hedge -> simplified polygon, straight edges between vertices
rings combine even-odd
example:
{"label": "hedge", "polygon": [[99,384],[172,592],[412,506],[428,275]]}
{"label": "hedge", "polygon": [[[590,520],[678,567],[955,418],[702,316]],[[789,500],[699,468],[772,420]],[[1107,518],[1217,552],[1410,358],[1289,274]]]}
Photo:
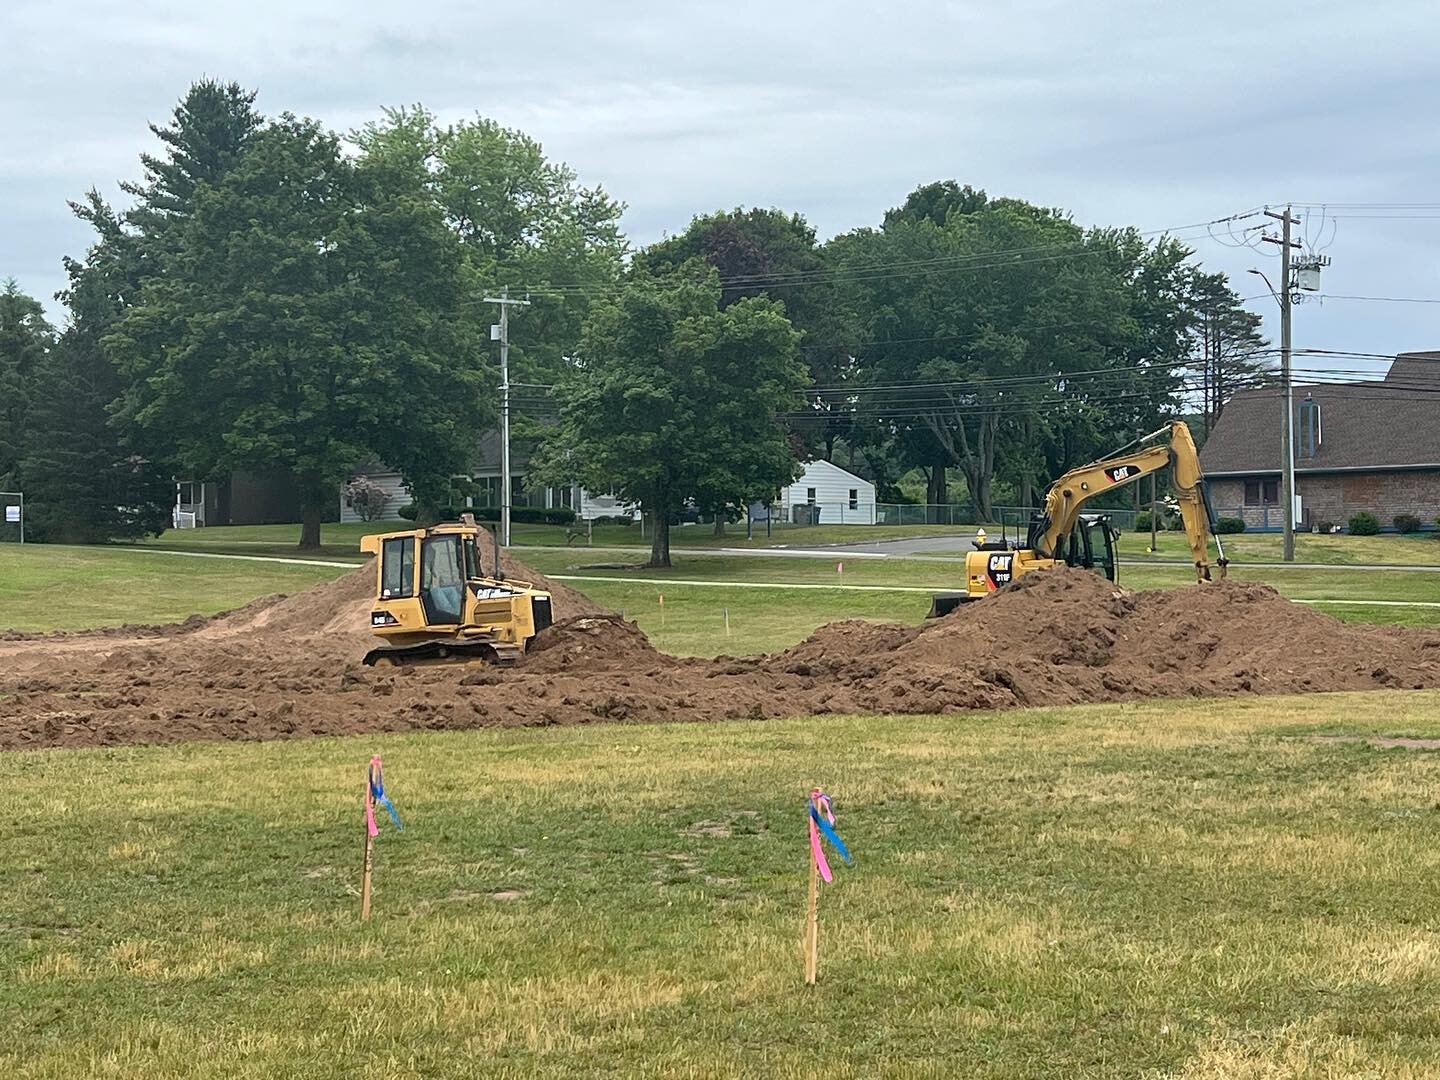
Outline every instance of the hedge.
{"label": "hedge", "polygon": [[[524,506],[518,506],[511,509],[511,523],[570,525],[576,520],[575,512],[568,508],[540,508]],[[440,521],[457,521],[462,514],[473,513],[477,521],[490,523],[499,522],[502,508],[491,506],[470,507],[458,506],[440,506],[437,510]],[[398,513],[401,518],[412,521],[417,518],[418,510],[414,503],[400,507]]]}
{"label": "hedge", "polygon": [[1243,518],[1235,517],[1220,517],[1216,520],[1214,531],[1218,534],[1234,534],[1243,533],[1247,527]]}

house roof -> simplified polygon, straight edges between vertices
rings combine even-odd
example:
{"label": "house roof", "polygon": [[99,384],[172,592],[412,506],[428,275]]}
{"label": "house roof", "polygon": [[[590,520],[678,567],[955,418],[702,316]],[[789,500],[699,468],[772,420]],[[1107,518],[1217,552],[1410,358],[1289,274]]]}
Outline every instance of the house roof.
{"label": "house roof", "polygon": [[798,486],[804,484],[807,477],[813,479],[826,474],[831,480],[847,482],[853,486],[869,488],[874,487],[871,483],[833,463],[822,458],[802,463],[803,471],[801,477],[788,486]]}
{"label": "house roof", "polygon": [[[1384,380],[1358,385],[1295,385],[1296,471],[1387,469],[1440,464],[1440,352],[1403,353],[1394,360]],[[1280,389],[1273,388],[1239,391],[1227,405],[1201,451],[1201,464],[1207,476],[1278,472],[1281,466],[1281,420]],[[1304,456],[1299,409],[1307,399],[1319,405],[1321,442],[1314,456]]]}

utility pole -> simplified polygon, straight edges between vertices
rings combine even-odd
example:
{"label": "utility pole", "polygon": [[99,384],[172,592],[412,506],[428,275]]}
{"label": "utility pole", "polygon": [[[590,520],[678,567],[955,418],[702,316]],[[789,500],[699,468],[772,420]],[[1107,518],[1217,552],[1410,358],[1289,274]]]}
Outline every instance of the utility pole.
{"label": "utility pole", "polygon": [[501,392],[501,502],[500,545],[508,548],[511,544],[511,519],[512,491],[510,457],[510,385],[508,375],[508,310],[511,305],[529,306],[530,301],[509,298],[509,286],[504,286],[499,297],[485,297],[483,301],[500,305],[500,323],[491,327],[492,340],[498,339],[500,343]]}
{"label": "utility pole", "polygon": [[1261,239],[1279,246],[1282,264],[1279,289],[1272,289],[1281,308],[1281,369],[1283,412],[1281,431],[1281,493],[1283,532],[1283,561],[1292,563],[1295,557],[1294,538],[1295,516],[1294,426],[1292,363],[1292,237],[1291,226],[1300,222],[1291,215],[1291,208],[1288,203],[1283,214],[1265,210],[1265,215],[1282,222],[1282,232],[1279,238],[1266,236]]}

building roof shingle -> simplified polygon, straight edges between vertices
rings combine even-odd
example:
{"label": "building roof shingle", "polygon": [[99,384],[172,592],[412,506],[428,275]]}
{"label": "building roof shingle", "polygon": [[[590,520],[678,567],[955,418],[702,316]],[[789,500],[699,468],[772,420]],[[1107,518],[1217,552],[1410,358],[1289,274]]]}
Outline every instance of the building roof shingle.
{"label": "building roof shingle", "polygon": [[[1296,471],[1381,469],[1440,464],[1440,352],[1400,354],[1393,362],[1384,380],[1362,385],[1295,385]],[[1281,459],[1281,424],[1280,388],[1239,391],[1229,402],[1201,451],[1201,465],[1207,475],[1279,472]],[[1321,442],[1313,457],[1305,455],[1301,437],[1300,406],[1308,398],[1320,406]]]}

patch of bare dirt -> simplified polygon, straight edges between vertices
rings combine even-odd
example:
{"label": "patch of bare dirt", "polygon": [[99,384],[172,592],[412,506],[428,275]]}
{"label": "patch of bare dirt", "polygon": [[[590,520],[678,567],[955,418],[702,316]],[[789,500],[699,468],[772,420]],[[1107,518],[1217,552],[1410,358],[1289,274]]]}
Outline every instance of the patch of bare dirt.
{"label": "patch of bare dirt", "polygon": [[522,664],[506,670],[476,665],[414,669],[370,669],[359,663],[372,641],[367,622],[375,578],[368,566],[290,597],[271,597],[222,616],[132,634],[64,635],[0,643],[0,748],[101,745],[193,739],[268,739],[375,731],[776,717],[807,713],[921,713],[1150,698],[1440,686],[1440,632],[1349,624],[1284,599],[1267,586],[1236,582],[1152,592],[1123,592],[1092,573],[1059,569],[1031,575],[995,595],[923,627],[845,621],[822,627],[806,640],[777,654],[684,661],[656,651],[638,628],[509,558],[506,573],[552,590],[557,623],[539,635]]}

